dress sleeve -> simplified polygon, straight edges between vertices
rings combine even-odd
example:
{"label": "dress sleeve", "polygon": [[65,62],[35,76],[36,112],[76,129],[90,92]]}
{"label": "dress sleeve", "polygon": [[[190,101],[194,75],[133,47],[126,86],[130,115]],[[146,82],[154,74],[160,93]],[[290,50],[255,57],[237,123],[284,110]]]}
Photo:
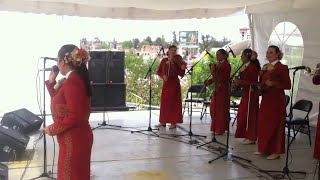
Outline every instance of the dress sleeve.
{"label": "dress sleeve", "polygon": [[185,70],[182,70],[181,67],[178,67],[178,74],[181,78],[184,77],[185,73]]}
{"label": "dress sleeve", "polygon": [[276,74],[278,74],[280,80],[276,80],[275,83],[274,87],[281,89],[290,89],[291,87],[291,82],[289,74],[289,71],[287,66],[283,66],[277,71],[280,71]]}
{"label": "dress sleeve", "polygon": [[64,97],[66,101],[66,106],[63,108],[66,108],[64,117],[63,120],[59,121],[55,121],[52,125],[48,126],[49,134],[50,135],[56,135],[61,133],[67,130],[72,127],[77,126],[78,123],[81,122],[84,117],[83,105],[85,102],[85,95],[86,97],[85,89],[81,88],[80,90],[76,83],[71,83],[69,84],[64,84],[66,85],[63,90],[64,94]]}
{"label": "dress sleeve", "polygon": [[313,79],[313,84],[318,85],[320,84],[320,75],[317,75],[313,76],[313,77],[312,81]]}
{"label": "dress sleeve", "polygon": [[55,93],[54,86],[56,83],[56,81],[55,81],[51,83],[50,83],[48,79],[45,83],[48,91],[52,99],[52,97],[53,97]]}
{"label": "dress sleeve", "polygon": [[165,60],[163,59],[162,59],[158,68],[157,73],[159,77],[163,78],[164,73],[162,71],[164,67]]}

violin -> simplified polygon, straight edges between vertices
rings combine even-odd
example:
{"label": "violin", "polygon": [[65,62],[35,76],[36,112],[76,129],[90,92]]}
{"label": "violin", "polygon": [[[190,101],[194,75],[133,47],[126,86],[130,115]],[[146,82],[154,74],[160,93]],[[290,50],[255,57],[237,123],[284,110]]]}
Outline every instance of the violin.
{"label": "violin", "polygon": [[173,62],[174,63],[178,65],[178,68],[179,66],[182,70],[183,69],[182,66],[185,65],[186,67],[187,64],[186,63],[181,56],[177,54],[177,55],[174,56],[172,60]]}

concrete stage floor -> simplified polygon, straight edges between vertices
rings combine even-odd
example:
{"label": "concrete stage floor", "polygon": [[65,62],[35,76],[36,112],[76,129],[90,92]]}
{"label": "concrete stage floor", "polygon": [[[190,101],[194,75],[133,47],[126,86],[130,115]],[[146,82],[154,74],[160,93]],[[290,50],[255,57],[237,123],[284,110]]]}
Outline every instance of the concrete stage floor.
{"label": "concrete stage floor", "polygon": [[[190,140],[189,136],[173,138],[164,134],[186,134],[189,130],[189,116],[185,114],[184,123],[174,130],[169,130],[168,126],[165,128],[160,128],[160,131],[155,131],[161,138],[154,136],[152,132],[148,135],[137,133],[131,133],[130,130],[141,129],[147,130],[149,118],[149,111],[127,111],[125,112],[109,112],[105,114],[105,119],[109,124],[122,126],[126,128],[106,129],[107,128],[114,128],[109,126],[98,128],[93,131],[94,137],[94,141],[91,160],[91,180],[107,180],[111,179],[132,180],[182,180],[191,179],[197,180],[250,179],[273,179],[270,175],[258,171],[257,168],[268,170],[282,170],[285,164],[285,155],[282,155],[280,159],[271,161],[266,159],[266,156],[254,155],[257,145],[240,145],[242,139],[235,139],[234,135],[236,124],[232,127],[230,122],[230,144],[233,149],[232,154],[251,160],[252,164],[246,162],[235,157],[232,161],[227,161],[221,158],[210,164],[207,162],[217,157],[221,154],[216,150],[220,146],[216,143],[212,143],[209,148],[196,148],[197,144],[191,145],[187,142]],[[313,179],[313,175],[316,167],[317,161],[312,159],[315,133],[313,129],[312,146],[309,146],[308,136],[300,133],[292,144],[289,159],[290,164],[289,169],[292,171],[305,171],[308,175],[303,179]],[[192,133],[208,136],[206,139],[196,138],[192,138],[200,143],[207,142],[212,139],[210,128],[211,119],[209,115],[205,116],[201,122],[199,112],[194,112],[192,120]],[[43,139],[41,139],[35,148],[35,152],[32,156],[32,160],[25,174],[24,179],[30,179],[39,176],[43,171]],[[9,163],[9,178],[13,180],[19,180],[27,163],[27,158],[30,153],[34,142],[40,134],[36,134],[31,137],[26,151],[22,160]],[[47,136],[47,147],[48,171],[52,169],[54,144],[52,138]],[[103,119],[103,113],[92,113],[90,119],[90,123],[92,127],[96,127]],[[158,124],[159,110],[152,110],[152,124],[153,125]],[[56,141],[55,147],[56,152],[53,170],[55,178],[58,153],[58,145]],[[216,136],[218,141],[225,143],[227,138],[227,132],[224,135]],[[47,124],[51,124],[52,119],[48,117]],[[303,177],[295,174],[292,179]]]}

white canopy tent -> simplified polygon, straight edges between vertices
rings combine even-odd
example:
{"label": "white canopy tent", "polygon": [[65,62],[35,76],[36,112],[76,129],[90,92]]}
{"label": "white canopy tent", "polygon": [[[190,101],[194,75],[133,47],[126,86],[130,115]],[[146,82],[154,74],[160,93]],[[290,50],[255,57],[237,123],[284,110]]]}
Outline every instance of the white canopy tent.
{"label": "white canopy tent", "polygon": [[[160,1],[152,0],[0,0],[0,11],[11,11],[31,13],[36,13],[77,16],[86,17],[95,17],[125,19],[154,20],[173,19],[204,18],[220,17],[233,15],[239,13],[247,13],[250,21],[250,27],[253,47],[258,53],[262,64],[266,63],[263,59],[272,32],[276,25],[284,21],[288,21],[293,23],[298,26],[303,38],[304,50],[302,64],[314,68],[316,64],[320,62],[317,58],[317,53],[320,49],[320,37],[318,34],[320,28],[320,24],[316,21],[320,16],[318,12],[320,9],[320,0],[230,0],[226,1],[216,0],[200,0],[196,1],[192,0],[164,0]],[[305,99],[312,100],[314,107],[310,115],[312,124],[316,124],[318,109],[319,95],[318,91],[319,87],[314,86],[311,81],[311,77],[304,76],[301,72],[301,77],[298,84],[298,91],[296,99]]]}

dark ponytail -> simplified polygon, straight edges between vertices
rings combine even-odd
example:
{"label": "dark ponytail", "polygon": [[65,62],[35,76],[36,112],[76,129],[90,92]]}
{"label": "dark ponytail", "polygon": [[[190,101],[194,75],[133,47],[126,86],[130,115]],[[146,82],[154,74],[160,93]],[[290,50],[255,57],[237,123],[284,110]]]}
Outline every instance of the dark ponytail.
{"label": "dark ponytail", "polygon": [[256,66],[260,72],[261,69],[261,66],[259,60],[257,58],[253,58],[252,56],[253,52],[251,49],[245,49],[243,52],[243,54],[247,57],[249,61],[255,65],[256,65]]}
{"label": "dark ponytail", "polygon": [[[89,78],[89,73],[87,68],[85,64],[86,63],[81,63],[79,66],[78,64],[75,68],[71,61],[70,63],[66,63],[73,69],[77,72],[83,81],[84,82],[87,93],[87,94],[90,98],[92,95],[92,91]],[[71,53],[75,48],[79,48],[78,47],[72,44],[68,44],[61,47],[58,53],[58,56],[60,60],[64,60],[67,53]]]}
{"label": "dark ponytail", "polygon": [[83,63],[80,64],[80,65],[75,68],[75,70],[79,75],[84,82],[87,92],[87,94],[90,98],[92,95],[92,91],[90,83],[89,74],[88,70],[85,64]]}

